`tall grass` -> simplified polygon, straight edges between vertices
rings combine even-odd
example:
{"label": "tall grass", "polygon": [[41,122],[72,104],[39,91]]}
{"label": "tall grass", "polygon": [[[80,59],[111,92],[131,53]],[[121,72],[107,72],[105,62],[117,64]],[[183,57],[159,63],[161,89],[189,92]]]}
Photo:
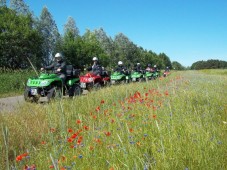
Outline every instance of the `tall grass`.
{"label": "tall grass", "polygon": [[226,92],[227,77],[214,75],[202,74],[198,72],[189,71],[175,73],[166,78],[153,81],[146,83],[137,83],[126,85],[114,86],[89,93],[88,95],[77,97],[72,100],[67,99],[56,101],[47,105],[26,104],[23,108],[15,112],[0,115],[0,122],[4,138],[0,139],[1,158],[0,163],[0,169],[5,169],[9,168],[22,169],[27,166],[34,166],[38,169],[200,169],[227,169],[227,154],[226,150],[227,146],[227,104]]}
{"label": "tall grass", "polygon": [[24,94],[23,93],[26,83],[27,79],[31,76],[33,76],[35,75],[34,71],[28,70],[16,70],[4,69],[0,69],[0,97],[6,97],[20,94]]}

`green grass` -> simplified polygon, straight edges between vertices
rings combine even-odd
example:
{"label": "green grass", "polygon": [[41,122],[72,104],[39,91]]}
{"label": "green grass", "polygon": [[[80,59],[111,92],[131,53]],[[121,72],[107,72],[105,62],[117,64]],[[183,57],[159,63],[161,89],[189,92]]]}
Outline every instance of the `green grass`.
{"label": "green grass", "polygon": [[27,79],[31,76],[33,76],[35,75],[34,71],[28,70],[6,70],[0,69],[0,89],[0,98],[5,97],[18,95],[22,95],[24,90]]}
{"label": "green grass", "polygon": [[[146,83],[137,83],[106,88],[70,100],[66,99],[48,104],[32,104],[28,103],[22,108],[14,113],[0,114],[0,121],[2,132],[2,138],[0,138],[0,148],[2,157],[0,159],[0,169],[6,169],[11,166],[21,170],[25,165],[34,165],[39,169],[50,169],[53,165],[53,169],[148,169],[227,169],[227,154],[226,150],[227,146],[227,93],[226,88],[227,80],[227,76],[220,76],[193,71],[175,72],[166,78],[153,81]],[[22,161],[16,161],[16,156],[23,154],[27,152],[29,156],[22,157]]]}

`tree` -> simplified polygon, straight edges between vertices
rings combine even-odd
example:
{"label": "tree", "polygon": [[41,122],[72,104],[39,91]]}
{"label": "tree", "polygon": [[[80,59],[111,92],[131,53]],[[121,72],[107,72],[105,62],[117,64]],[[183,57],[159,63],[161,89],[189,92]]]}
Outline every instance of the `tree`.
{"label": "tree", "polygon": [[161,62],[160,63],[160,68],[164,68],[163,69],[168,66],[170,68],[172,68],[171,62],[168,56],[164,53],[161,53],[157,56],[159,57]]}
{"label": "tree", "polygon": [[101,46],[101,47],[109,57],[113,56],[114,47],[112,38],[107,36],[106,32],[102,29],[104,28],[100,28],[95,30],[94,29],[94,33]]}
{"label": "tree", "polygon": [[56,43],[57,43],[59,38],[60,38],[60,34],[59,33],[55,22],[52,16],[48,10],[47,7],[44,7],[42,10],[40,17],[40,18],[37,25],[38,29],[44,40],[44,42],[42,46],[42,49],[44,57],[44,64],[48,65],[52,59],[53,57],[53,52],[55,51]]}
{"label": "tree", "polygon": [[28,6],[25,4],[23,0],[10,0],[10,8],[16,11],[17,14],[26,15],[31,15],[31,13]]}
{"label": "tree", "polygon": [[0,49],[0,67],[13,68],[11,69],[25,68],[29,66],[27,58],[28,56],[35,66],[39,66],[42,59],[42,55],[40,45],[41,47],[42,39],[40,35],[39,35],[38,31],[32,28],[33,21],[30,15],[25,16],[21,15],[17,15],[15,11],[5,7],[0,7]]}
{"label": "tree", "polygon": [[120,60],[124,62],[126,66],[131,66],[138,62],[140,62],[141,64],[140,52],[137,46],[130,41],[129,38],[122,33],[120,33],[116,35],[114,39],[115,57],[113,59],[114,63],[116,63]]}
{"label": "tree", "polygon": [[0,7],[6,7],[6,0],[0,0]]}
{"label": "tree", "polygon": [[179,62],[175,61],[173,61],[172,64],[172,68],[175,70],[184,70],[185,69]]}
{"label": "tree", "polygon": [[75,20],[71,17],[69,17],[66,24],[64,26],[64,31],[65,37],[67,34],[71,34],[71,36],[75,37],[79,36],[79,30],[76,26],[76,24]]}

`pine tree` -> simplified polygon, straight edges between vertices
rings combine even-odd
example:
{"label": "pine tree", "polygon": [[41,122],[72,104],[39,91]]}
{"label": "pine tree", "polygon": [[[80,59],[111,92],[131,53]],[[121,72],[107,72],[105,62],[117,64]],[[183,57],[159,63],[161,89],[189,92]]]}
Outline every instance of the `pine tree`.
{"label": "pine tree", "polygon": [[60,38],[60,33],[59,35],[58,29],[54,20],[51,14],[48,10],[47,7],[44,7],[42,10],[40,17],[40,18],[37,25],[38,29],[42,36],[44,40],[43,46],[42,46],[44,57],[44,64],[46,65],[50,64],[51,61],[53,57],[52,58],[53,53],[55,50],[56,44],[59,38]]}

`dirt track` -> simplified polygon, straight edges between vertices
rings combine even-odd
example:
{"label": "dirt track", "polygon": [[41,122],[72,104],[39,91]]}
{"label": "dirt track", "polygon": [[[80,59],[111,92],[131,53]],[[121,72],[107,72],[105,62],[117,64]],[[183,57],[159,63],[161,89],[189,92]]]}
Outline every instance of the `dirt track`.
{"label": "dirt track", "polygon": [[24,104],[25,101],[24,100],[23,96],[16,96],[14,97],[0,98],[0,113],[3,112],[7,112],[12,111]]}

